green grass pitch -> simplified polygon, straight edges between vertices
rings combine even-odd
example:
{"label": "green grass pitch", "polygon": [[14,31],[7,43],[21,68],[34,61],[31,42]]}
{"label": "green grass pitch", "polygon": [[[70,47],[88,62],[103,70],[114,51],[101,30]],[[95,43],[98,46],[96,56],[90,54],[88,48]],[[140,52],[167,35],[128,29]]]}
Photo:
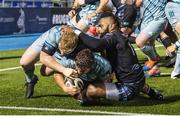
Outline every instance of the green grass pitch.
{"label": "green grass pitch", "polygon": [[[170,68],[166,68],[162,65],[165,62],[164,57],[165,55],[163,47],[158,47],[157,50],[161,57],[161,63],[158,64],[161,66],[161,72],[165,74],[163,74],[159,77],[155,77],[147,78],[146,80],[149,85],[159,90],[163,93],[165,97],[165,101],[157,101],[151,99],[145,95],[141,94],[133,100],[126,102],[114,102],[111,104],[101,104],[94,106],[88,106],[84,107],[79,105],[79,102],[70,97],[64,93],[56,85],[52,77],[42,77],[39,72],[40,66],[36,66],[36,73],[39,77],[39,81],[35,88],[34,98],[29,100],[24,98],[25,88],[24,84],[25,82],[24,75],[22,69],[18,69],[7,71],[0,71],[0,111],[0,115],[28,115],[26,114],[33,115],[54,115],[59,114],[57,115],[79,114],[79,115],[86,114],[91,114],[91,113],[60,111],[39,111],[31,109],[32,110],[16,109],[5,109],[1,108],[6,106],[13,107],[22,107],[45,108],[60,109],[83,110],[100,111],[115,112],[138,113],[155,114],[180,115],[180,80],[175,80],[171,79],[169,74],[165,73],[169,73],[174,69]],[[19,66],[19,62],[20,58],[24,51],[23,48],[22,50],[4,51],[0,51],[0,69],[15,67]],[[146,60],[145,56],[139,51],[137,52],[140,62],[142,62]],[[100,113],[96,112],[95,115]]]}

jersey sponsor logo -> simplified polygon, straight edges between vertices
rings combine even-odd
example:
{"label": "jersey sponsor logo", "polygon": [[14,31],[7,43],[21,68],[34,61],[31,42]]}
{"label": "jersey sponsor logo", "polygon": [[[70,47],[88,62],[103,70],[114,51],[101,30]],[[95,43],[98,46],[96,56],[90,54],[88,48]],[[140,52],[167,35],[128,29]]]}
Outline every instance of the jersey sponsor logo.
{"label": "jersey sponsor logo", "polygon": [[169,14],[170,18],[174,17],[175,15],[173,11],[171,11],[173,10],[169,11]]}

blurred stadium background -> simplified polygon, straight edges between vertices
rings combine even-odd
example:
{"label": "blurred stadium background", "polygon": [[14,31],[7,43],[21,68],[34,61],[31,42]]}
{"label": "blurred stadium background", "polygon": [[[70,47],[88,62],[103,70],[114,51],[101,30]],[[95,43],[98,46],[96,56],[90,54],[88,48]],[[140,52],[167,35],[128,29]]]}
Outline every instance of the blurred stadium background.
{"label": "blurred stadium background", "polygon": [[0,0],[0,5],[1,7],[16,8],[34,8],[38,7],[43,8],[45,7],[50,8],[59,7],[63,8],[62,7],[64,8],[71,7],[71,6],[73,2],[73,0]]}
{"label": "blurred stadium background", "polygon": [[[169,115],[171,114],[180,115],[180,81],[170,79],[170,73],[172,70],[172,68],[165,68],[162,63],[160,63],[162,75],[160,77],[156,77],[148,78],[147,81],[151,86],[158,89],[164,93],[165,97],[165,101],[158,101],[150,99],[146,96],[142,95],[138,98],[134,100],[127,102],[123,102],[108,104],[101,104],[93,106],[89,106],[85,107],[80,106],[78,102],[72,98],[66,95],[57,87],[53,81],[53,78],[41,78],[36,87],[35,95],[34,99],[28,100],[24,99],[24,75],[19,65],[19,61],[21,56],[27,47],[35,40],[40,36],[40,34],[51,28],[52,26],[57,25],[66,24],[69,19],[67,14],[70,9],[72,5],[73,0],[0,0],[0,115],[6,115],[4,114],[13,115],[25,115],[29,114],[34,115],[40,114],[41,115],[46,114],[50,115],[61,114],[108,114],[123,115],[121,114],[130,115],[135,115],[126,113],[134,113],[140,115],[141,113],[152,114],[165,114]],[[157,50],[161,57],[162,62],[165,62],[165,55],[164,48],[161,46],[157,48]],[[145,62],[145,58],[141,52],[137,49],[136,49],[139,58],[141,62]],[[36,73],[40,77],[39,71],[40,67],[38,65],[36,68]]]}
{"label": "blurred stadium background", "polygon": [[[0,50],[7,50],[14,49],[25,48],[31,44],[39,35],[52,27],[52,26],[57,25],[66,24],[69,19],[68,15],[66,14],[68,13],[73,2],[72,0],[0,0],[0,29],[1,27],[0,36]],[[12,42],[7,42],[10,40]]]}

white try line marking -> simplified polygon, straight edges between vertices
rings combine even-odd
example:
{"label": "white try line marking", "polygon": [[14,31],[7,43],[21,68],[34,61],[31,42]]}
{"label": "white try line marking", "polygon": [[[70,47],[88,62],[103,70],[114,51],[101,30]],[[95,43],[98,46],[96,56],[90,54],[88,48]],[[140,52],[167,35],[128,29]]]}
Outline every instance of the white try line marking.
{"label": "white try line marking", "polygon": [[82,113],[97,114],[112,115],[134,115],[132,116],[136,115],[140,116],[139,115],[145,116],[144,115],[148,116],[152,116],[154,114],[145,114],[141,113],[141,114],[136,113],[132,113],[118,112],[113,112],[103,111],[87,110],[78,110],[68,109],[52,108],[44,108],[28,107],[24,107],[8,106],[0,106],[0,109],[15,110],[25,110],[40,111],[44,111],[59,112],[71,112]]}
{"label": "white try line marking", "polygon": [[[21,69],[21,66],[16,67],[6,68],[0,69],[0,72],[13,70],[20,69]],[[162,45],[156,45],[156,48],[164,46]],[[137,48],[135,50],[137,51],[141,49]],[[41,65],[43,64],[36,64],[36,66]]]}
{"label": "white try line marking", "polygon": [[[16,67],[6,68],[0,69],[0,72],[13,70],[19,69],[23,68],[20,66]],[[40,63],[39,64],[35,64],[35,66],[43,65]]]}
{"label": "white try line marking", "polygon": [[[155,48],[163,47],[163,45],[156,45]],[[135,48],[135,51],[139,51],[141,49],[139,48]]]}

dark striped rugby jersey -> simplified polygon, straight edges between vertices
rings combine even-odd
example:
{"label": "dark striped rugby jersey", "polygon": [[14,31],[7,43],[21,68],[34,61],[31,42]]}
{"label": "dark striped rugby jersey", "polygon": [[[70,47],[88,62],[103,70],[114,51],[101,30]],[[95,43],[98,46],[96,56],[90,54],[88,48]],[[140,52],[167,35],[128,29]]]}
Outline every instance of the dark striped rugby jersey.
{"label": "dark striped rugby jersey", "polygon": [[123,36],[121,32],[119,31],[117,31],[115,32],[105,34],[102,38],[98,39],[95,38],[88,35],[84,33],[80,33],[79,37],[83,42],[86,45],[93,50],[97,51],[101,51],[105,49],[106,51],[107,58],[110,62],[114,71],[115,71],[117,80],[126,83],[135,83],[145,76],[141,66],[138,62],[137,56],[133,48],[130,44],[127,38]]}

